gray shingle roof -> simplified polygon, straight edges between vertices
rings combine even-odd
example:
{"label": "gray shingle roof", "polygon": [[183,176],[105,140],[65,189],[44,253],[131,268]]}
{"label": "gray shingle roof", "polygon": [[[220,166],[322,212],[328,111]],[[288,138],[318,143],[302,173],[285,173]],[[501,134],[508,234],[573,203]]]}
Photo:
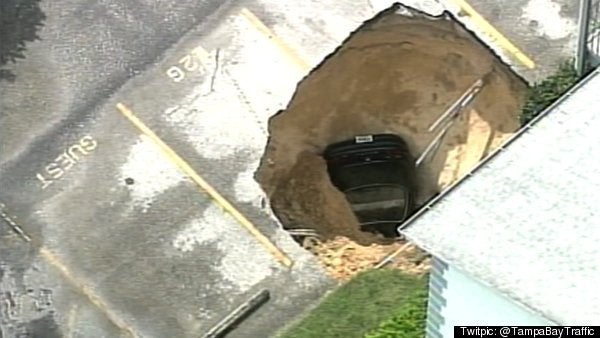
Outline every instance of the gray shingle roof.
{"label": "gray shingle roof", "polygon": [[600,172],[600,70],[596,70],[530,127],[482,165],[468,177],[442,196],[430,209],[414,217],[403,229],[404,235],[426,250],[476,277],[550,320],[563,325],[597,324],[600,316]]}

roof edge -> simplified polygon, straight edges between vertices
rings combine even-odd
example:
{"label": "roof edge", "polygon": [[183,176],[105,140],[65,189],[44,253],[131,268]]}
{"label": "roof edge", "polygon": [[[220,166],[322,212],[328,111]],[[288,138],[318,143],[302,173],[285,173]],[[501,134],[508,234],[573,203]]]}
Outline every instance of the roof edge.
{"label": "roof edge", "polygon": [[516,306],[530,313],[538,316],[556,325],[561,325],[560,321],[537,309],[529,305],[522,300],[514,297],[510,294],[498,288],[484,279],[478,278],[468,271],[465,266],[453,259],[444,258],[437,254],[437,250],[429,250],[429,247],[417,240],[414,240],[410,237],[406,237],[412,242],[416,244],[421,248],[432,254],[432,256],[450,266],[466,276],[473,279],[477,282],[486,287],[496,291],[499,296],[511,302]]}

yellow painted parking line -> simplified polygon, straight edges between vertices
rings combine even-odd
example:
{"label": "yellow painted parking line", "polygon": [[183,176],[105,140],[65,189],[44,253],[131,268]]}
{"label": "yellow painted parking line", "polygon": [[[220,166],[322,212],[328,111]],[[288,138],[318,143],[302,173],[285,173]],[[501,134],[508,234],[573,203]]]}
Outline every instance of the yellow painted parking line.
{"label": "yellow painted parking line", "polygon": [[298,66],[301,70],[306,72],[310,70],[311,68],[309,64],[299,56],[297,52],[295,51],[286,43],[280,38],[267,26],[255,15],[249,10],[247,8],[243,8],[241,11],[242,16],[248,20],[250,24],[254,27],[261,33],[266,36],[269,40],[273,42],[291,62]]}
{"label": "yellow painted parking line", "polygon": [[504,49],[510,53],[519,61],[528,68],[532,69],[535,68],[535,62],[517,47],[507,38],[502,34],[480,14],[465,0],[451,0],[460,7],[462,11],[469,15],[475,24],[486,34],[500,45]]}
{"label": "yellow painted parking line", "polygon": [[[73,274],[71,270],[63,263],[61,259],[57,256],[45,246],[41,246],[39,253],[41,257],[50,265],[57,269],[66,280],[80,292],[107,317],[110,322],[130,336],[135,338],[140,337],[131,326],[130,326],[114,313],[112,309],[88,286],[79,278]],[[13,227],[19,229],[18,233],[26,242],[30,243],[34,240],[24,232],[23,228],[19,225],[4,211],[5,205],[0,202],[1,217]]]}
{"label": "yellow painted parking line", "polygon": [[40,250],[40,255],[51,265],[58,269],[64,277],[80,291],[93,304],[104,313],[111,322],[120,329],[125,332],[130,336],[136,338],[141,336],[135,332],[133,328],[123,321],[121,318],[114,314],[107,304],[94,292],[94,290],[74,275],[60,259],[46,247],[42,247]]}
{"label": "yellow painted parking line", "polygon": [[294,264],[290,258],[264,235],[242,214],[215,189],[210,185],[182,158],[164,142],[149,128],[138,118],[134,114],[131,110],[121,103],[117,103],[117,108],[137,128],[154,143],[158,146],[166,157],[177,166],[205,192],[223,209],[229,213],[252,235],[281,263],[286,267],[290,267]]}

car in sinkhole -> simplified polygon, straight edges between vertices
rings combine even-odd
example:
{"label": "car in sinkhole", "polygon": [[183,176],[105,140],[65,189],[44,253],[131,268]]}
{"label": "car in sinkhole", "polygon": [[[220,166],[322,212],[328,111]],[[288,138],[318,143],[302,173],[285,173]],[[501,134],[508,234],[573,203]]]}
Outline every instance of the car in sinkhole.
{"label": "car in sinkhole", "polygon": [[352,139],[339,142],[327,146],[323,154],[326,161],[329,175],[334,186],[343,192],[359,222],[362,231],[382,234],[386,237],[398,237],[397,227],[411,215],[415,209],[414,197],[417,188],[416,184],[415,163],[406,143],[401,137],[393,134],[358,135]]}

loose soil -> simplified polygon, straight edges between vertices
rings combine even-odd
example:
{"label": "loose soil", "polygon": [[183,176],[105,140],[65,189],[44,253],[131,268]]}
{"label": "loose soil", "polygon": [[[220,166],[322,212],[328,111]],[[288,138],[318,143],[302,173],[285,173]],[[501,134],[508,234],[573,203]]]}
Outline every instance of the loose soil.
{"label": "loose soil", "polygon": [[[484,87],[451,128],[434,157],[419,168],[417,203],[424,203],[445,187],[455,182],[479,161],[519,128],[519,116],[527,85],[478,40],[448,13],[438,17],[432,17],[401,5],[395,5],[366,23],[355,32],[331,55],[300,83],[288,107],[271,118],[269,122],[270,137],[256,177],[269,197],[274,211],[286,228],[313,228],[321,235],[326,249],[329,242],[359,245],[352,251],[368,250],[366,262],[380,259],[397,244],[381,237],[361,232],[345,198],[331,183],[327,174],[325,161],[319,156],[327,145],[359,135],[381,133],[393,133],[405,138],[414,157],[418,157],[436,134],[428,132],[428,127],[478,79],[484,79]],[[318,253],[326,265],[338,265],[338,256],[334,262]],[[341,254],[343,266],[352,259]]]}
{"label": "loose soil", "polygon": [[[342,281],[346,281],[352,278],[355,274],[374,268],[384,258],[402,247],[404,243],[398,242],[386,245],[378,244],[374,243],[367,246],[360,245],[346,237],[338,236],[326,242],[319,243],[313,247],[307,249],[317,256],[329,274],[338,280]],[[413,275],[422,275],[429,271],[431,262],[427,254],[414,245],[410,245],[405,249],[391,262],[383,267],[388,268],[396,268]]]}

